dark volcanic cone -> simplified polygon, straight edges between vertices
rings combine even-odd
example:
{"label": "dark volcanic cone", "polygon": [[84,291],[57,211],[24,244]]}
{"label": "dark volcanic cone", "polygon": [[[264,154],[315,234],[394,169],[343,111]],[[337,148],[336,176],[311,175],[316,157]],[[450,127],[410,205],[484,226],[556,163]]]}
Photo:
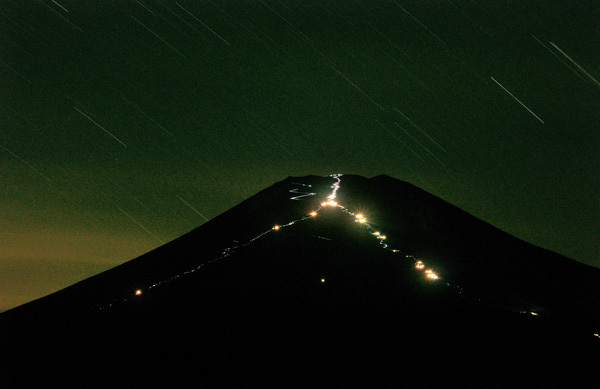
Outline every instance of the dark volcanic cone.
{"label": "dark volcanic cone", "polygon": [[363,387],[402,386],[447,387],[459,384],[471,387],[582,386],[598,378],[600,314],[600,271],[517,239],[407,183],[384,176],[369,178],[346,176],[289,178],[273,185],[197,229],[145,255],[51,295],[0,315],[2,378],[22,388],[33,385],[170,387],[212,385],[222,387]]}

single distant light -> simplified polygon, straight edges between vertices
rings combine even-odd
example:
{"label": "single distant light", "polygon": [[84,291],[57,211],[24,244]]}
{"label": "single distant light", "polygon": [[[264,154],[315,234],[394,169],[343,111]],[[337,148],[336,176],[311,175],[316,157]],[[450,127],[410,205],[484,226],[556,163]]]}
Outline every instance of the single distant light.
{"label": "single distant light", "polygon": [[599,338],[600,338],[600,334],[596,333],[593,334],[593,335]]}
{"label": "single distant light", "polygon": [[419,260],[415,264],[415,268],[420,270],[424,268],[425,266],[423,262]]}
{"label": "single distant light", "polygon": [[536,312],[530,312],[530,314],[534,316],[537,316],[540,315]]}
{"label": "single distant light", "polygon": [[140,295],[142,294],[142,291],[139,289],[135,291],[135,295],[139,296]]}
{"label": "single distant light", "polygon": [[312,217],[316,217],[317,216],[317,212],[315,211],[313,211],[308,214]]}
{"label": "single distant light", "polygon": [[320,282],[321,280],[321,283],[325,283],[325,278],[321,278]]}
{"label": "single distant light", "polygon": [[386,238],[386,236],[384,235],[378,235],[377,238],[383,240],[387,239]]}
{"label": "single distant light", "polygon": [[355,215],[356,219],[363,219],[365,218],[363,214],[360,213]]}
{"label": "single distant light", "polygon": [[275,225],[272,229],[277,231],[278,229],[279,231],[280,227],[279,225]]}
{"label": "single distant light", "polygon": [[381,234],[379,232],[376,232],[372,233],[372,235],[378,236]]}
{"label": "single distant light", "polygon": [[397,253],[400,251],[397,249],[392,249],[392,252]]}

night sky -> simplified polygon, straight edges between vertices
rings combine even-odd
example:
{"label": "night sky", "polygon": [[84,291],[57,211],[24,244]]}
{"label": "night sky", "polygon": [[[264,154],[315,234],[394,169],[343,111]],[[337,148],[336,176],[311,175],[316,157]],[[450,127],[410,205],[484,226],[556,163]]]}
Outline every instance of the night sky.
{"label": "night sky", "polygon": [[2,0],[0,12],[0,311],[35,299],[131,259],[184,234],[268,186],[291,175],[349,173],[367,176],[386,174],[414,184],[524,240],[600,268],[600,7],[598,1],[429,1],[345,0],[341,1],[245,0],[22,1]]}

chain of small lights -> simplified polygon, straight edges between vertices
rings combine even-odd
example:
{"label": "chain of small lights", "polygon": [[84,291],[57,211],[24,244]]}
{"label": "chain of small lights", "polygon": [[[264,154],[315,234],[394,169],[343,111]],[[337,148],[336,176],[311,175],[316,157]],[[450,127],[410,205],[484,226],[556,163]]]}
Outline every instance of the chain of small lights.
{"label": "chain of small lights", "polygon": [[[363,213],[354,213],[337,202],[337,193],[340,188],[342,174],[334,174],[329,176],[335,180],[330,194],[320,203],[320,207],[304,216],[281,225],[278,224],[252,238],[245,243],[227,247],[216,257],[202,263],[194,268],[155,283],[143,289],[138,289],[133,292],[133,296],[141,296],[144,290],[150,290],[195,272],[210,264],[228,257],[238,250],[249,246],[259,239],[269,234],[291,226],[298,222],[317,217],[320,211],[326,207],[338,209],[353,218],[355,222],[363,226],[379,243],[383,249],[396,253],[404,254],[404,258],[413,261],[415,270],[422,273],[427,281],[440,282],[456,291],[462,297],[481,302],[481,299],[465,295],[464,290],[461,286],[453,285],[445,280],[436,272],[425,264],[425,260],[416,258],[412,255],[404,253],[399,249],[390,248],[386,242],[387,237],[371,225]],[[317,192],[301,192],[298,187],[288,191],[298,196],[293,196],[289,199],[299,201],[311,196],[316,196]],[[128,298],[114,299],[97,305],[94,307],[101,310],[111,307],[116,304],[128,301]],[[311,184],[297,183],[292,184],[311,189]],[[539,312],[521,311],[523,313],[538,316]],[[330,238],[315,235],[314,237],[325,240],[333,240]],[[320,282],[325,283],[325,278],[321,278]],[[599,334],[593,333],[596,337],[600,338]]]}
{"label": "chain of small lights", "polygon": [[[325,207],[334,207],[339,209],[354,218],[356,222],[364,225],[371,234],[377,238],[383,249],[388,249],[388,245],[385,242],[386,236],[375,230],[368,222],[365,216],[361,213],[353,213],[336,201],[337,193],[340,188],[342,174],[334,174],[329,176],[336,180],[331,187],[332,191],[325,199],[316,210],[309,212],[308,215],[302,217],[281,225],[277,224],[270,229],[263,232],[244,243],[225,248],[218,256],[202,263],[194,268],[190,269],[166,279],[157,282],[142,289],[138,289],[133,292],[133,296],[141,296],[145,290],[150,290],[160,286],[174,281],[184,276],[189,275],[201,269],[205,266],[228,257],[238,250],[246,247],[268,234],[293,225],[298,222],[317,217],[320,210]],[[428,280],[435,281],[440,279],[439,275],[431,269],[426,268],[421,260],[416,260],[412,255],[406,255],[406,259],[411,259],[415,261],[415,268],[423,271]],[[317,192],[300,192],[298,188],[294,188],[288,192],[299,195],[290,197],[290,200],[303,200],[304,198],[317,195]],[[117,298],[94,306],[101,310],[111,307],[116,304],[128,301],[127,297],[119,299]],[[310,189],[313,185],[300,183],[292,183],[296,185]],[[331,240],[330,238],[315,236],[315,237],[326,240]],[[393,248],[391,251],[396,253],[401,251]],[[326,278],[321,278],[319,282],[324,283]]]}

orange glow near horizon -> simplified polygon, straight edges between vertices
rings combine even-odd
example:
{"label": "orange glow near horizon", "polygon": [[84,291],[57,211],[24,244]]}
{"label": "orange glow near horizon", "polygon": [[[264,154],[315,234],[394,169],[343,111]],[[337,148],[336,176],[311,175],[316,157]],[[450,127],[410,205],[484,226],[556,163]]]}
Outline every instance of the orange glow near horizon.
{"label": "orange glow near horizon", "polygon": [[275,225],[272,229],[276,231],[280,229],[280,226],[279,225]]}

